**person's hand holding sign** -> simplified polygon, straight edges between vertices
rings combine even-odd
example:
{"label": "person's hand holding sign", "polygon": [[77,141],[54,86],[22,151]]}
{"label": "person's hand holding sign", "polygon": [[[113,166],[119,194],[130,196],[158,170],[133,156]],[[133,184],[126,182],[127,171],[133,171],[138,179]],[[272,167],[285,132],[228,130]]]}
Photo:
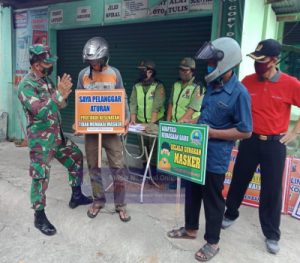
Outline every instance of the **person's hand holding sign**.
{"label": "person's hand holding sign", "polygon": [[126,119],[124,125],[124,134],[125,136],[128,132],[129,126],[130,121],[129,123],[129,119]]}
{"label": "person's hand holding sign", "polygon": [[73,85],[71,77],[69,74],[64,73],[62,77],[58,77],[58,86],[57,84],[58,89],[64,98],[65,99],[67,99],[69,95],[72,91],[72,87]]}
{"label": "person's hand holding sign", "polygon": [[75,126],[75,122],[72,126],[72,128],[74,131],[74,136],[80,136],[84,134],[77,132]]}

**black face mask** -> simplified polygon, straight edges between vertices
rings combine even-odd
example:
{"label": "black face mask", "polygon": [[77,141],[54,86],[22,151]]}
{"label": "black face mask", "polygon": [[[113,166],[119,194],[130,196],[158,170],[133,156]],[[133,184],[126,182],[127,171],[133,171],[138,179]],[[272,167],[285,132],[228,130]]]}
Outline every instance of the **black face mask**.
{"label": "black face mask", "polygon": [[142,80],[146,79],[147,77],[147,71],[145,70],[140,70],[139,74],[139,78]]}
{"label": "black face mask", "polygon": [[49,67],[51,68],[42,68],[44,69],[40,72],[45,76],[50,76],[52,74],[53,70],[53,66]]}

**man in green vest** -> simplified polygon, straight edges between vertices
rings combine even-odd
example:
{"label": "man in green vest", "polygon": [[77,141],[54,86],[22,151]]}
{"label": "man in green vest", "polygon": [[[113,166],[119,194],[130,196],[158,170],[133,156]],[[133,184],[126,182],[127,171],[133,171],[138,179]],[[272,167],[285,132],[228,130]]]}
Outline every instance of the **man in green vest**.
{"label": "man in green vest", "polygon": [[[163,85],[160,81],[155,78],[156,74],[155,63],[152,61],[142,61],[138,67],[140,74],[139,78],[133,87],[132,92],[130,100],[131,124],[139,123],[143,123],[147,124],[147,130],[156,128],[158,121],[163,119],[165,111],[164,105],[165,101],[165,89]],[[156,154],[154,154],[152,158],[150,167],[151,173],[155,179],[157,179],[156,164]],[[144,141],[148,151],[149,153],[150,151],[153,139],[146,137],[145,136]],[[142,165],[146,168],[146,162]],[[155,148],[153,153],[156,153]]]}
{"label": "man in green vest", "polygon": [[196,123],[198,118],[200,115],[200,110],[202,99],[202,94],[200,86],[194,82],[195,80],[194,73],[196,65],[194,59],[187,57],[182,59],[179,66],[179,75],[180,79],[174,83],[169,101],[168,109],[167,114],[167,121],[177,122],[192,123]]}
{"label": "man in green vest", "polygon": [[142,61],[138,67],[140,71],[140,76],[137,82],[134,84],[131,95],[130,100],[131,124],[140,123],[156,123],[164,117],[164,113],[165,111],[164,107],[165,97],[165,89],[162,83],[155,78],[156,73],[155,66],[154,62],[150,61]]}
{"label": "man in green vest", "polygon": [[[200,85],[196,84],[195,81],[194,73],[196,66],[194,59],[187,57],[182,59],[179,65],[179,80],[174,83],[169,100],[167,115],[167,121],[187,123],[197,123],[198,118],[200,115],[200,111],[202,100],[202,94]],[[169,189],[176,189],[176,181],[170,180]]]}

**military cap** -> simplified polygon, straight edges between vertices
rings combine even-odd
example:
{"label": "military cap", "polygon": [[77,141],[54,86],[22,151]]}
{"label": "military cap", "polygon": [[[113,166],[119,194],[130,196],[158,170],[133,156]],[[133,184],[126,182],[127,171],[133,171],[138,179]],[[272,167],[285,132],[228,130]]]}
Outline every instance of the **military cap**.
{"label": "military cap", "polygon": [[57,57],[50,54],[50,49],[48,46],[41,44],[35,44],[29,47],[29,55],[30,61],[35,60],[34,62],[41,61],[45,62],[46,63],[54,64],[57,60]]}

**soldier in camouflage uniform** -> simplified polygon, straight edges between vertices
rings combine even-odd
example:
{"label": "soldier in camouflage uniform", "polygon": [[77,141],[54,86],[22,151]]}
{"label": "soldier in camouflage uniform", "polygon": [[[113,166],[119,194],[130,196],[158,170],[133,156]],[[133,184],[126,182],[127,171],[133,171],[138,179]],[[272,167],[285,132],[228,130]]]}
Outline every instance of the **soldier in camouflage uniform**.
{"label": "soldier in camouflage uniform", "polygon": [[54,235],[56,231],[55,227],[49,222],[45,214],[44,208],[46,204],[46,197],[45,193],[48,187],[50,171],[50,161],[55,158],[68,169],[69,175],[69,181],[72,188],[72,196],[69,204],[70,208],[74,208],[79,205],[83,205],[91,203],[92,199],[83,195],[81,191],[81,187],[83,172],[83,158],[82,153],[78,147],[72,142],[67,140],[63,134],[61,124],[61,118],[59,110],[66,106],[66,99],[72,91],[72,83],[70,75],[64,74],[62,78],[58,77],[58,82],[57,89],[49,77],[57,58],[50,55],[49,47],[38,44],[30,47],[29,51],[30,57],[31,70],[23,79],[20,83],[18,89],[18,96],[23,106],[26,116],[28,124],[27,128],[28,144],[30,152],[30,168],[29,173],[32,178],[31,195],[31,202],[35,211],[35,216],[34,225],[43,233],[47,235]]}

